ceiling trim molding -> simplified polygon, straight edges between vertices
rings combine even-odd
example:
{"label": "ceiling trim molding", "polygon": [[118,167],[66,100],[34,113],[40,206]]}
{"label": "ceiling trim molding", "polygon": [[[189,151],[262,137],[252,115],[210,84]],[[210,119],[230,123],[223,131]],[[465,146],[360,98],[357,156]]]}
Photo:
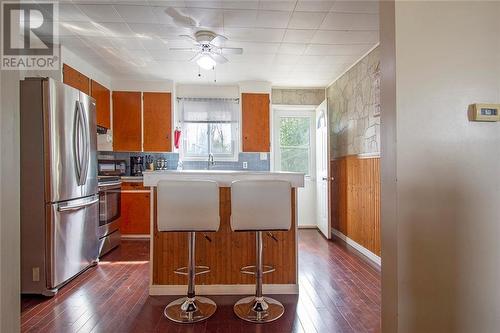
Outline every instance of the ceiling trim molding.
{"label": "ceiling trim molding", "polygon": [[343,72],[338,76],[331,82],[327,85],[325,89],[326,89],[332,85],[343,76],[350,70],[355,66],[361,61],[375,49],[380,45],[380,42],[377,42],[376,44],[365,53],[356,61]]}

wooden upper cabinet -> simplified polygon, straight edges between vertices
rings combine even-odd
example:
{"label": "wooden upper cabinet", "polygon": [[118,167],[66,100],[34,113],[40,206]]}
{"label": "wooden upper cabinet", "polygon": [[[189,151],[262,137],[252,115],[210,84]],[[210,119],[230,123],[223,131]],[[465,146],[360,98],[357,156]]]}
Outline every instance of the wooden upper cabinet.
{"label": "wooden upper cabinet", "polygon": [[110,109],[110,90],[93,80],[91,80],[91,95],[96,101],[96,113],[97,125],[104,127],[108,129],[111,128]]}
{"label": "wooden upper cabinet", "polygon": [[113,105],[113,151],[129,151],[133,152],[142,150],[142,137],[141,108],[141,92],[133,92],[113,91],[112,95]]}
{"label": "wooden upper cabinet", "polygon": [[269,94],[251,93],[242,93],[242,152],[270,152],[270,125],[269,121],[270,113],[270,99]]}
{"label": "wooden upper cabinet", "polygon": [[90,95],[90,79],[86,76],[71,67],[66,64],[63,64],[63,83],[73,87],[83,92],[88,95]]}
{"label": "wooden upper cabinet", "polygon": [[143,99],[143,150],[146,152],[167,152],[171,151],[172,144],[171,141],[171,93],[153,92],[143,92]]}

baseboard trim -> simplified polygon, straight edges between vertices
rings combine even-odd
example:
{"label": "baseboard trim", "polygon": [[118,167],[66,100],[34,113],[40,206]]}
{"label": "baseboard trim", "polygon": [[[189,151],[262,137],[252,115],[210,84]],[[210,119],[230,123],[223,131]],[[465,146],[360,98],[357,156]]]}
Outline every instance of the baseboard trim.
{"label": "baseboard trim", "polygon": [[306,224],[302,225],[298,225],[297,229],[318,229],[318,226],[314,224]]}
{"label": "baseboard trim", "polygon": [[[251,295],[255,293],[255,285],[196,285],[196,292],[200,295]],[[153,296],[168,295],[185,295],[187,291],[187,285],[150,285],[149,290],[149,295]],[[263,292],[266,294],[299,294],[299,289],[298,284],[263,284]]]}
{"label": "baseboard trim", "polygon": [[381,257],[378,256],[358,243],[348,237],[339,231],[333,228],[332,229],[332,233],[347,244],[354,248],[356,250],[361,254],[372,262],[379,266],[381,266]]}
{"label": "baseboard trim", "polygon": [[126,239],[135,240],[148,240],[150,239],[150,235],[148,234],[122,234],[121,237],[121,239],[128,240]]}

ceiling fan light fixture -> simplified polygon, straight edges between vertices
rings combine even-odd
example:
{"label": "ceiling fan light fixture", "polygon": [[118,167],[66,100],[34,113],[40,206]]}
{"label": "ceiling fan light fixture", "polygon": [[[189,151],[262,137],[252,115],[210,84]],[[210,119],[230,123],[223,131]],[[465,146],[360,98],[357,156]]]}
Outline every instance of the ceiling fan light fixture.
{"label": "ceiling fan light fixture", "polygon": [[209,55],[205,54],[206,55],[202,55],[197,61],[197,64],[202,68],[206,70],[209,70],[216,66],[216,63]]}

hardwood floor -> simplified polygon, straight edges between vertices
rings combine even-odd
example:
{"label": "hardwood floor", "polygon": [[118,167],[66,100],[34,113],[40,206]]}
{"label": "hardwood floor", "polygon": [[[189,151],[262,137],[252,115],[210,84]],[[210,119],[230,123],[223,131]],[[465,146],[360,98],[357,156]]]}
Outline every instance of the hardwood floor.
{"label": "hardwood floor", "polygon": [[233,333],[260,332],[284,333],[289,332],[380,332],[380,272],[351,251],[341,242],[325,240],[316,230],[299,230],[299,295],[273,295],[285,305],[285,315],[275,322],[263,325],[250,324],[237,319],[232,310],[233,304],[242,296],[211,296],[218,306],[216,314],[205,322],[193,325],[173,324],[161,315],[165,304],[178,297],[168,296],[148,296],[149,262],[149,243],[144,241],[124,241],[120,247],[103,258],[98,266],[87,271],[69,283],[53,298],[22,296],[21,323],[21,332],[201,332]]}

